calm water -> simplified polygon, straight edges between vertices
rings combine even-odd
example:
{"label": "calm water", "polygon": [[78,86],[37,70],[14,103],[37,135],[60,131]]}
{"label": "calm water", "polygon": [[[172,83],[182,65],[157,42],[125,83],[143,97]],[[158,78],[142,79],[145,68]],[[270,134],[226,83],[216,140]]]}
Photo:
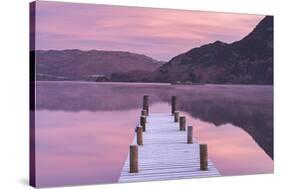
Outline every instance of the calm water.
{"label": "calm water", "polygon": [[74,82],[38,82],[36,94],[36,150],[37,182],[39,186],[53,186],[110,183],[117,182],[124,161],[127,155],[128,147],[133,138],[134,131],[142,106],[142,97],[145,93],[150,96],[150,112],[170,112],[170,99],[173,94],[179,97],[179,110],[187,116],[187,123],[194,126],[194,134],[198,141],[208,144],[210,158],[215,164],[222,175],[234,175],[264,173],[273,173],[273,86],[199,85],[190,86],[149,84],[125,84]]}

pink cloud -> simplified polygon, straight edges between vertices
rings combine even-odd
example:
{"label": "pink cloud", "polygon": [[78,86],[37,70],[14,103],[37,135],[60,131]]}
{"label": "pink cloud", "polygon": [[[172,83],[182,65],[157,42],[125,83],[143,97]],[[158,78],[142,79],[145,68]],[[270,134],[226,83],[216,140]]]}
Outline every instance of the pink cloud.
{"label": "pink cloud", "polygon": [[189,50],[194,47],[219,40],[227,42],[232,42],[241,39],[250,32],[253,28],[264,16],[260,15],[235,14],[195,11],[189,11],[166,9],[143,8],[119,6],[112,6],[88,4],[64,3],[40,1],[37,4],[37,49],[62,49],[77,48],[86,50],[93,49],[115,50],[130,51],[145,54],[157,59],[167,60],[178,54]]}

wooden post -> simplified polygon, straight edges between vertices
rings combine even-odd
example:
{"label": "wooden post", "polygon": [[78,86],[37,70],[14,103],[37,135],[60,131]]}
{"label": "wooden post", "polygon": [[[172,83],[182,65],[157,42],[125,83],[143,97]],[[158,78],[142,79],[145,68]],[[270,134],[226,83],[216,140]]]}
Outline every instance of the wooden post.
{"label": "wooden post", "polygon": [[186,129],[186,118],[183,116],[181,116],[180,119],[180,131],[185,131]]}
{"label": "wooden post", "polygon": [[137,136],[137,144],[139,145],[143,145],[143,138],[142,131],[142,127],[138,127],[136,128]]}
{"label": "wooden post", "polygon": [[172,96],[172,104],[171,109],[172,107],[171,112],[173,116],[174,114],[174,113],[176,110],[176,100],[177,102],[176,96]]}
{"label": "wooden post", "polygon": [[174,120],[175,122],[179,122],[179,111],[175,111],[174,114]]}
{"label": "wooden post", "polygon": [[187,142],[188,144],[192,144],[193,142],[193,127],[192,126],[188,126],[188,130],[187,135],[188,135],[187,138]]}
{"label": "wooden post", "polygon": [[147,131],[146,130],[146,116],[141,116],[140,119],[140,124],[142,127],[143,132]]}
{"label": "wooden post", "polygon": [[142,116],[147,116],[147,110],[142,110],[141,113]]}
{"label": "wooden post", "polygon": [[138,173],[138,146],[136,145],[130,145],[130,173]]}
{"label": "wooden post", "polygon": [[149,115],[149,103],[148,105],[149,98],[146,94],[144,97],[143,95],[143,110],[146,110],[147,111],[147,115]]}
{"label": "wooden post", "polygon": [[207,144],[200,144],[200,170],[208,170],[208,155],[207,148]]}

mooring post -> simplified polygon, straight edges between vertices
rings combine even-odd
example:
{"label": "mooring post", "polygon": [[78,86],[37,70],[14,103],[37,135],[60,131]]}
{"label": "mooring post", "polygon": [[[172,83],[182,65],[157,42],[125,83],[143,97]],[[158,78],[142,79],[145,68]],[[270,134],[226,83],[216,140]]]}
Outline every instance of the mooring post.
{"label": "mooring post", "polygon": [[181,116],[180,119],[180,131],[185,131],[186,129],[186,118],[183,116]]}
{"label": "mooring post", "polygon": [[149,114],[149,106],[148,102],[149,104],[148,100],[149,102],[149,97],[146,95],[144,95],[143,98],[143,110],[144,110],[148,111],[146,112],[148,116]]}
{"label": "mooring post", "polygon": [[174,120],[175,122],[179,122],[179,111],[175,111],[174,114]]}
{"label": "mooring post", "polygon": [[188,128],[187,137],[187,142],[188,144],[192,144],[193,142],[193,127],[191,126],[186,127]]}
{"label": "mooring post", "polygon": [[200,144],[200,170],[208,170],[208,155],[207,148],[207,144]]}
{"label": "mooring post", "polygon": [[143,145],[143,140],[142,127],[138,127],[136,128],[137,136],[137,144],[139,145]]}
{"label": "mooring post", "polygon": [[130,173],[138,173],[138,146],[136,145],[130,145]]}
{"label": "mooring post", "polygon": [[142,131],[145,132],[146,130],[146,116],[141,116],[140,119],[140,124],[142,127]]}
{"label": "mooring post", "polygon": [[174,114],[174,113],[176,110],[176,103],[177,99],[176,96],[172,96],[172,104],[171,109],[172,107],[171,112],[173,116]]}
{"label": "mooring post", "polygon": [[147,110],[142,110],[141,113],[142,116],[147,116]]}

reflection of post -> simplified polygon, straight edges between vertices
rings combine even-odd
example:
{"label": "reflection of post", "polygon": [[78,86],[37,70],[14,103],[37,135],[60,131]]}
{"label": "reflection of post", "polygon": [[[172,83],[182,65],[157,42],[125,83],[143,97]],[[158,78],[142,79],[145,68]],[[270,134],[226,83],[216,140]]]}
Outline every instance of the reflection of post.
{"label": "reflection of post", "polygon": [[179,111],[175,111],[174,114],[174,120],[175,122],[179,122]]}
{"label": "reflection of post", "polygon": [[188,144],[192,144],[193,142],[193,127],[191,126],[186,127],[188,128],[188,132],[187,133],[188,137],[187,138],[187,142]]}
{"label": "reflection of post", "polygon": [[142,131],[142,127],[138,127],[136,128],[137,136],[137,144],[139,145],[143,145],[143,138]]}
{"label": "reflection of post", "polygon": [[147,131],[146,130],[146,116],[141,116],[140,119],[140,124],[142,127],[143,132]]}
{"label": "reflection of post", "polygon": [[142,116],[147,116],[147,110],[142,110],[141,113]]}
{"label": "reflection of post", "polygon": [[186,129],[186,118],[183,116],[181,116],[180,119],[180,131],[185,131]]}
{"label": "reflection of post", "polygon": [[146,112],[148,116],[149,112],[149,105],[148,104],[149,98],[146,94],[144,97],[143,95],[143,110],[144,110],[148,111]]}
{"label": "reflection of post", "polygon": [[208,161],[207,148],[207,144],[200,144],[200,170],[208,170]]}
{"label": "reflection of post", "polygon": [[171,109],[172,107],[171,112],[173,116],[174,114],[174,113],[176,110],[176,100],[177,102],[176,96],[172,96],[172,105]]}
{"label": "reflection of post", "polygon": [[138,173],[138,146],[136,145],[130,145],[130,173]]}

